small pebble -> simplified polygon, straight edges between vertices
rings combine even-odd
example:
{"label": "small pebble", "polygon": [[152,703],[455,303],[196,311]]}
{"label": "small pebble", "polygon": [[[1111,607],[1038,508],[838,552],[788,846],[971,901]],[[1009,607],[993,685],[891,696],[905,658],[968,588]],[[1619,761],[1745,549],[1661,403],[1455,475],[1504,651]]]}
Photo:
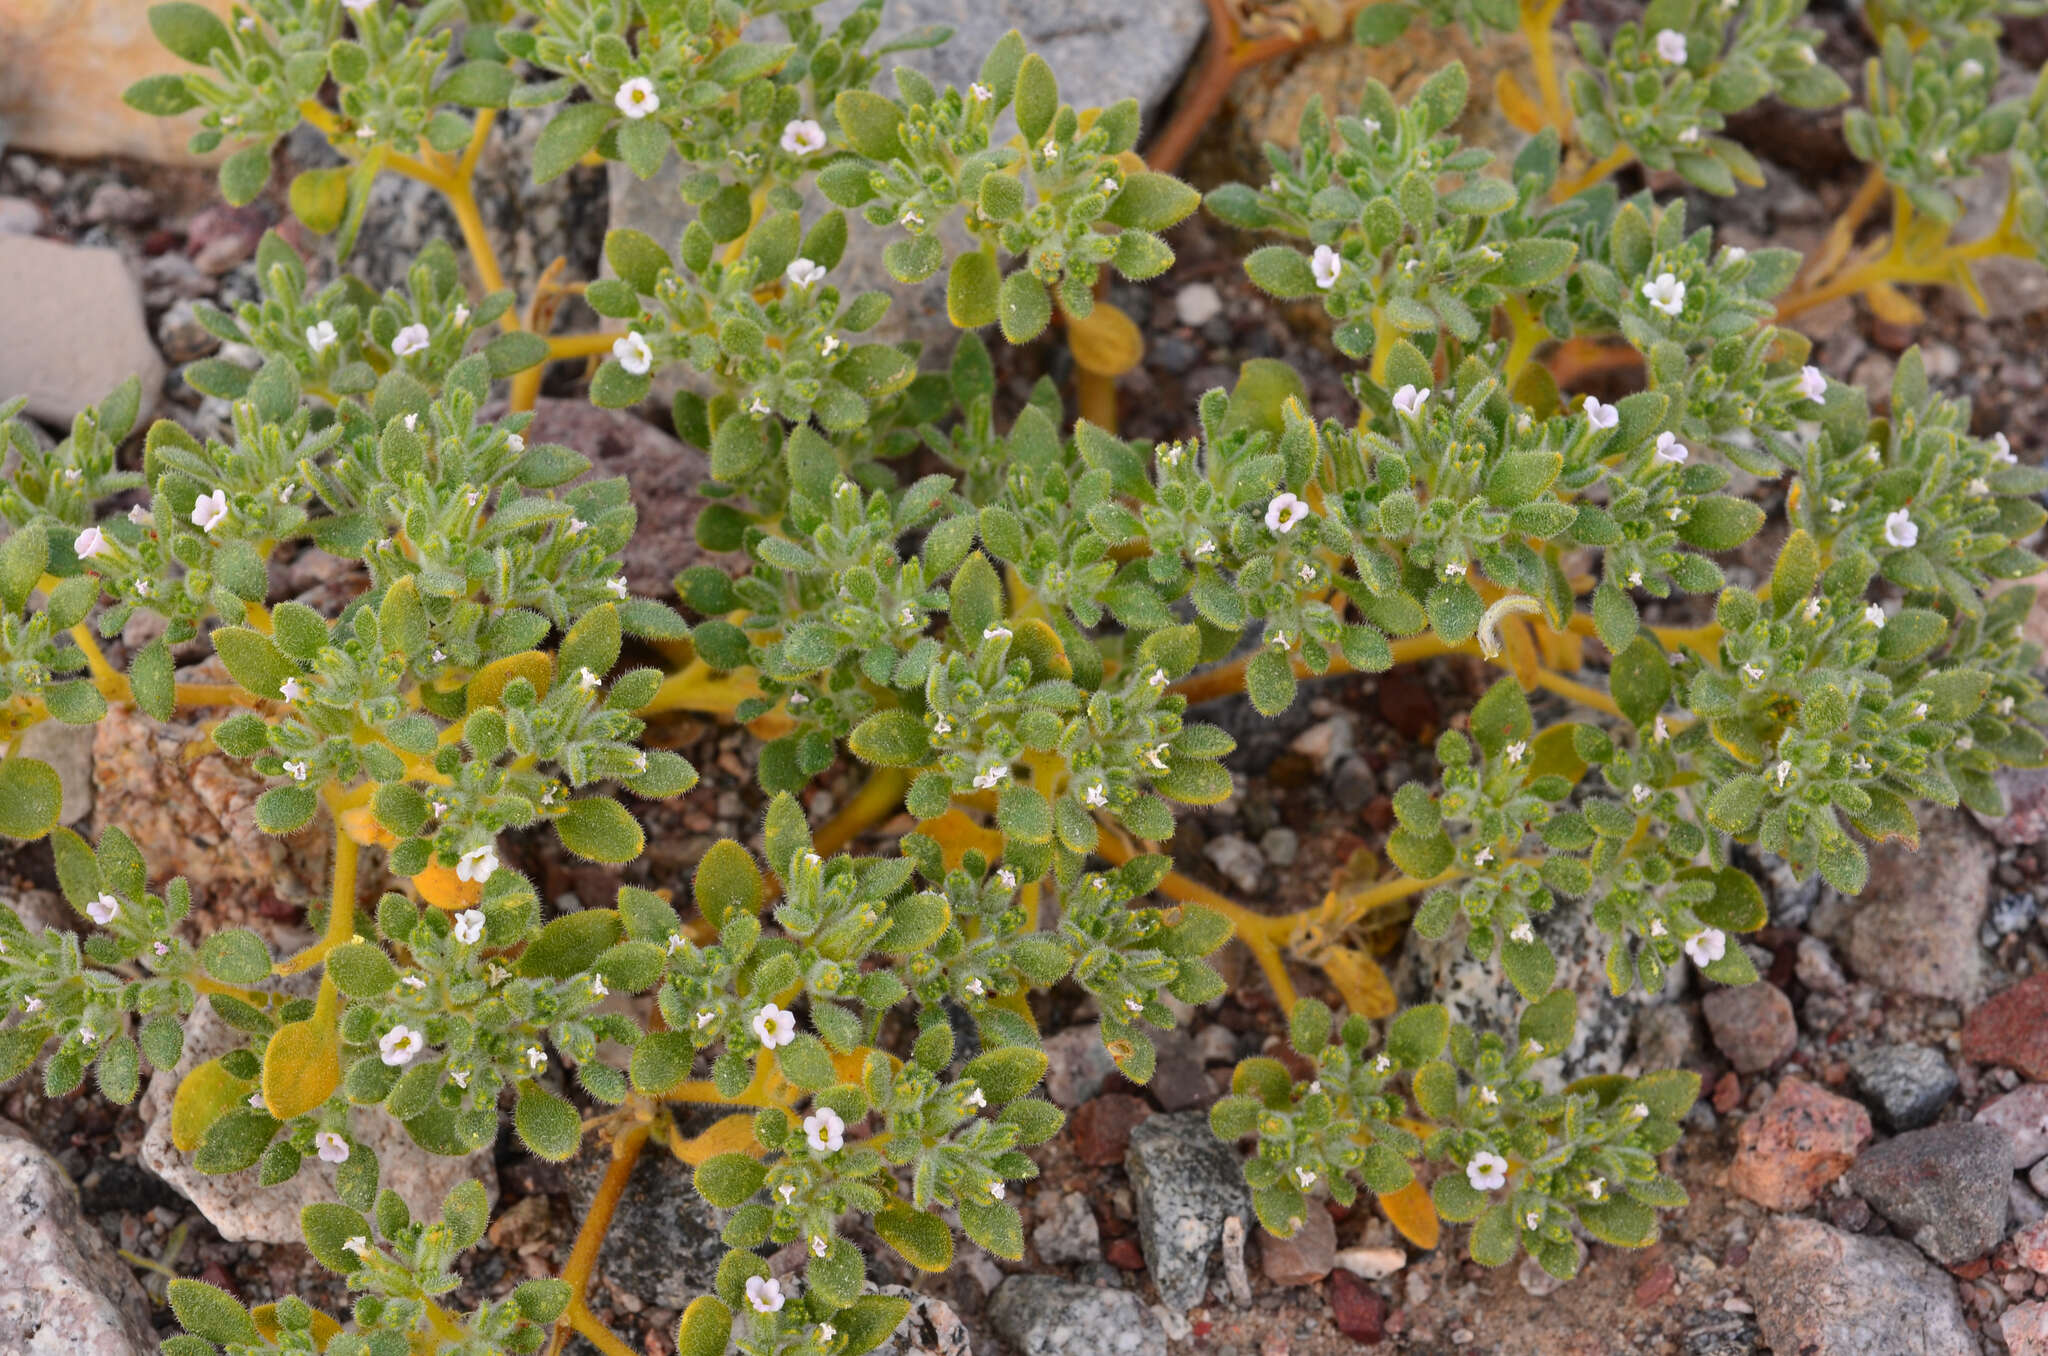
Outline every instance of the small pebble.
{"label": "small pebble", "polygon": [[1223,301],[1217,289],[1207,282],[1193,282],[1181,288],[1174,298],[1176,317],[1182,325],[1198,328],[1223,312]]}

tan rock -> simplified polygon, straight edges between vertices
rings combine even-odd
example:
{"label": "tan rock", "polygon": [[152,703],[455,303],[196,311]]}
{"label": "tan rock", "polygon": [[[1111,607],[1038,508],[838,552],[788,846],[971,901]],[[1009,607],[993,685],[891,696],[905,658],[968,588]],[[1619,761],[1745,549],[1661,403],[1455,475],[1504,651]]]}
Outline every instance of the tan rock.
{"label": "tan rock", "polygon": [[[146,0],[0,0],[0,113],[13,147],[68,157],[123,156],[176,165],[204,162],[186,150],[187,139],[198,126],[196,114],[161,119],[129,108],[120,97],[128,86],[145,76],[191,68],[163,47],[150,30]],[[231,0],[201,0],[220,14],[227,15]]]}
{"label": "tan rock", "polygon": [[[79,412],[97,403],[129,377],[138,377],[142,385],[141,419],[146,420],[155,404],[165,369],[146,327],[138,286],[119,253],[110,249],[82,247],[30,236],[0,235],[0,297],[6,297],[5,323],[0,325],[0,400],[26,394],[28,414],[47,423],[67,427]],[[0,34],[0,53],[6,53],[6,38]]]}
{"label": "tan rock", "polygon": [[1813,1204],[1821,1190],[1843,1174],[1855,1159],[1857,1148],[1871,1137],[1872,1127],[1868,1112],[1858,1103],[1833,1094],[1803,1080],[1787,1078],[1761,1109],[1741,1126],[1729,1180],[1733,1190],[1767,1208],[1780,1211],[1801,1210]]}

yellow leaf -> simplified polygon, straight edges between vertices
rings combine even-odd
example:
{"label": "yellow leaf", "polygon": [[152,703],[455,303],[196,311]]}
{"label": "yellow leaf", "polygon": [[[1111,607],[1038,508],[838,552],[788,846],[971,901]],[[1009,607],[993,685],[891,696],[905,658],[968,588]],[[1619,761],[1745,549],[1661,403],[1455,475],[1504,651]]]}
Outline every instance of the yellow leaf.
{"label": "yellow leaf", "polygon": [[1101,376],[1114,378],[1132,370],[1143,356],[1144,344],[1141,333],[1129,317],[1114,305],[1099,300],[1086,317],[1067,316],[1068,341],[1077,365],[1084,370]]}
{"label": "yellow leaf", "polygon": [[1587,765],[1578,755],[1573,740],[1573,727],[1569,723],[1549,726],[1532,739],[1529,772],[1531,778],[1549,775],[1563,776],[1574,786],[1585,776]]}
{"label": "yellow leaf", "polygon": [[396,837],[384,828],[368,805],[360,805],[342,812],[338,819],[341,829],[349,838],[360,846],[388,847],[396,844]]}
{"label": "yellow leaf", "polygon": [[1425,1250],[1436,1248],[1440,1234],[1440,1221],[1428,1190],[1418,1181],[1412,1181],[1395,1192],[1378,1195],[1379,1205],[1389,1221],[1410,1242]]}
{"label": "yellow leaf", "polygon": [[1372,959],[1353,949],[1339,946],[1332,948],[1317,961],[1341,993],[1350,1011],[1366,1018],[1376,1020],[1392,1017],[1397,1006],[1394,994],[1381,967]]}
{"label": "yellow leaf", "polygon": [[271,1036],[263,1059],[262,1090],[266,1109],[279,1120],[288,1120],[321,1107],[341,1082],[339,1033],[336,1028],[338,997],[331,981],[323,979],[313,1016],[281,1027]]}
{"label": "yellow leaf", "polygon": [[453,869],[431,862],[428,867],[411,879],[422,900],[434,907],[447,911],[457,911],[473,907],[481,898],[481,885],[476,882],[460,880]]}
{"label": "yellow leaf", "polygon": [[[312,1313],[311,1334],[316,1350],[324,1350],[328,1342],[342,1331],[341,1324],[323,1311],[315,1309]],[[259,1333],[267,1340],[275,1342],[281,1332],[276,1319],[276,1305],[268,1303],[256,1306],[249,1313]]]}
{"label": "yellow leaf", "polygon": [[737,1112],[722,1118],[697,1136],[682,1142],[671,1141],[671,1149],[677,1158],[694,1167],[721,1153],[740,1152],[759,1156],[763,1151],[753,1134],[753,1114],[746,1112]]}
{"label": "yellow leaf", "polygon": [[1877,283],[1865,290],[1865,297],[1877,318],[1887,323],[1907,327],[1916,327],[1925,322],[1925,314],[1921,307],[1889,283]]}
{"label": "yellow leaf", "polygon": [[921,822],[918,831],[941,844],[945,864],[949,869],[958,866],[964,853],[971,848],[979,848],[991,861],[1001,858],[1004,841],[1000,833],[976,823],[959,809],[951,809],[937,818]]}
{"label": "yellow leaf", "polygon": [[293,214],[312,231],[319,234],[330,234],[342,224],[347,208],[350,170],[338,167],[302,171],[294,177],[288,191],[288,201]]}
{"label": "yellow leaf", "polygon": [[1511,71],[1504,68],[1496,76],[1494,90],[1497,106],[1511,124],[1524,133],[1534,134],[1545,126],[1544,116],[1536,101],[1527,93]]}
{"label": "yellow leaf", "polygon": [[467,710],[473,711],[482,707],[499,705],[504,688],[516,678],[524,677],[531,681],[538,695],[545,696],[551,685],[554,669],[554,659],[542,651],[527,651],[497,659],[486,665],[471,678],[466,695]]}
{"label": "yellow leaf", "polygon": [[1541,667],[1529,620],[1518,616],[1507,616],[1499,624],[1500,639],[1508,668],[1525,692],[1534,691],[1538,684],[1537,676]]}
{"label": "yellow leaf", "polygon": [[187,1152],[194,1150],[215,1121],[229,1110],[244,1103],[255,1086],[253,1081],[232,1076],[217,1059],[197,1066],[185,1075],[174,1094],[171,1122],[171,1140],[177,1149]]}

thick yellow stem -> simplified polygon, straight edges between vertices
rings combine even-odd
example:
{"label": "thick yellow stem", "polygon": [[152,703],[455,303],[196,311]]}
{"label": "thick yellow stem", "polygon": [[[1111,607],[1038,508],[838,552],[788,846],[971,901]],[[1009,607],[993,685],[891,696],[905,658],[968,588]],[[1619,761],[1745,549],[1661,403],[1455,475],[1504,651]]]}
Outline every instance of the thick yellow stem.
{"label": "thick yellow stem", "polygon": [[274,966],[274,973],[283,976],[301,973],[320,963],[331,951],[353,938],[360,848],[348,835],[337,832],[335,836],[335,851],[329,921],[321,941]]}

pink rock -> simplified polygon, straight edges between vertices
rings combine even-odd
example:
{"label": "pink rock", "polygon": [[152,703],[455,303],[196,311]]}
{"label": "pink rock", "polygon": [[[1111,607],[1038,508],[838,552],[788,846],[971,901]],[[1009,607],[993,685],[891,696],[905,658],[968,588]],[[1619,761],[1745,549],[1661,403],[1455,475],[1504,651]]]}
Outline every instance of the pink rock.
{"label": "pink rock", "polygon": [[2048,1084],[2035,1083],[2023,1085],[1991,1102],[1978,1112],[1975,1120],[2004,1130],[2012,1141],[2015,1170],[2024,1171],[2048,1155]]}
{"label": "pink rock", "polygon": [[1801,1210],[1813,1204],[1820,1192],[1849,1168],[1859,1146],[1869,1139],[1873,1130],[1868,1112],[1859,1103],[1827,1092],[1804,1080],[1786,1078],[1757,1113],[1741,1125],[1735,1158],[1730,1170],[1730,1185],[1740,1194],[1772,1210]]}
{"label": "pink rock", "polygon": [[1973,1062],[2005,1065],[2038,1082],[2048,1081],[2048,973],[2038,973],[2007,988],[1971,1012],[1965,1022],[1961,1038],[1961,1054]]}
{"label": "pink rock", "polygon": [[2048,1356],[2048,1303],[2034,1301],[2013,1306],[2001,1317],[2001,1332],[2011,1356]]}
{"label": "pink rock", "polygon": [[1760,1073],[1790,1055],[1797,1043],[1798,1029],[1791,1002],[1781,990],[1766,981],[1738,987],[1718,988],[1707,994],[1701,1006],[1714,1043],[1739,1073]]}
{"label": "pink rock", "polygon": [[2048,1274],[2048,1216],[2020,1229],[2013,1237],[2017,1260],[2023,1266],[2037,1273]]}

